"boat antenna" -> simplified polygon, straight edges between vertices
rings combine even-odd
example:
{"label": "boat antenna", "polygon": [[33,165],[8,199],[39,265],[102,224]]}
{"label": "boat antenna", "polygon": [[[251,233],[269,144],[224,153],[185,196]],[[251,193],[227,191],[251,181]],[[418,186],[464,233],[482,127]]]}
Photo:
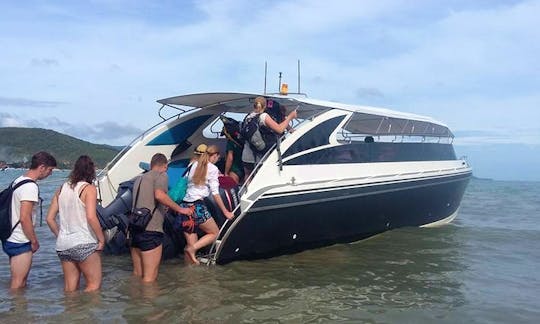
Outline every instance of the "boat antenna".
{"label": "boat antenna", "polygon": [[297,91],[300,95],[301,91],[300,93],[300,60],[298,59],[297,69],[298,81],[298,91]]}
{"label": "boat antenna", "polygon": [[282,72],[279,72],[279,79],[278,92],[280,91],[281,87]]}
{"label": "boat antenna", "polygon": [[267,80],[267,61],[265,61],[265,66],[264,81],[264,94],[266,94]]}

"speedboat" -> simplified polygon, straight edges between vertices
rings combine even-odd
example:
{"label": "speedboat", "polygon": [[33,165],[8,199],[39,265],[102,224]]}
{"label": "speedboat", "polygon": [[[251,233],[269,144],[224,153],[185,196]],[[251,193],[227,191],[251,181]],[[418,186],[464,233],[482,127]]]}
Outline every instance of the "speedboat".
{"label": "speedboat", "polygon": [[[273,148],[268,151],[241,187],[222,189],[222,196],[236,216],[226,221],[215,207],[213,215],[221,229],[216,242],[199,258],[209,264],[225,264],[234,260],[266,258],[334,244],[358,241],[392,229],[408,226],[435,226],[451,222],[456,216],[464,193],[473,172],[465,158],[457,158],[452,144],[454,136],[446,125],[429,117],[379,108],[322,101],[298,95],[242,93],[197,93],[167,98],[156,101],[161,105],[158,114],[163,120],[138,137],[114,158],[98,176],[99,214],[103,227],[114,231],[108,247],[115,254],[124,243],[125,214],[131,207],[131,181],[144,171],[152,155],[159,152],[171,158],[168,172],[171,183],[177,180],[187,166],[191,153],[198,144],[218,145],[224,153],[227,139],[222,135],[222,115],[242,121],[245,115],[252,111],[253,101],[257,96],[263,96],[288,110],[296,109],[298,117],[293,124],[295,132],[288,132],[279,138]],[[172,229],[171,220],[165,221],[166,253],[171,256],[183,250],[183,236]]]}

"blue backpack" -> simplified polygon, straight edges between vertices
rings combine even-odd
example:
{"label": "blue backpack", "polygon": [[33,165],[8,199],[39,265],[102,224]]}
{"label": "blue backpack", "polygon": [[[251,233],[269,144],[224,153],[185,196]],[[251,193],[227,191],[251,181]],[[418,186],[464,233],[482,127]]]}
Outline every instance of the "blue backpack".
{"label": "blue backpack", "polygon": [[11,235],[16,226],[20,225],[20,220],[12,227],[11,214],[11,208],[13,193],[16,189],[25,184],[31,182],[35,183],[35,181],[30,179],[25,179],[14,185],[11,182],[10,186],[1,192],[0,193],[0,240],[3,242],[7,240]]}

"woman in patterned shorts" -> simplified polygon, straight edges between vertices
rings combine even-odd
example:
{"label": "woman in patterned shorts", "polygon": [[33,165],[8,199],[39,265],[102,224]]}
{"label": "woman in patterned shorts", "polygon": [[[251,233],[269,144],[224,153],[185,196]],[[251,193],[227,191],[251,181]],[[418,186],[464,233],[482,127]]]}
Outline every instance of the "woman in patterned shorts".
{"label": "woman in patterned shorts", "polygon": [[[105,240],[96,212],[97,193],[96,188],[92,183],[95,179],[95,166],[90,157],[83,155],[76,162],[67,182],[58,189],[52,199],[50,208],[47,215],[47,222],[51,230],[57,238],[56,245],[56,250],[61,262],[64,275],[64,288],[66,292],[74,291],[79,288],[80,274],[84,274],[86,285],[85,291],[94,291],[99,289],[101,285],[102,275],[101,259],[100,252],[104,249]],[[59,223],[55,220],[58,212]]]}
{"label": "woman in patterned shorts", "polygon": [[[233,213],[226,208],[219,194],[219,180],[218,182],[219,171],[215,164],[219,159],[220,155],[218,147],[214,145],[210,145],[207,149],[192,166],[188,174],[189,181],[185,196],[180,206],[186,208],[194,208],[193,216],[189,216],[181,214],[182,228],[186,239],[185,256],[185,260],[190,263],[200,264],[196,257],[196,252],[200,249],[212,243],[216,238],[219,231],[217,224],[211,216],[204,202],[204,198],[212,194],[216,203],[227,218],[233,218]],[[199,239],[196,229],[199,228],[206,234]]]}

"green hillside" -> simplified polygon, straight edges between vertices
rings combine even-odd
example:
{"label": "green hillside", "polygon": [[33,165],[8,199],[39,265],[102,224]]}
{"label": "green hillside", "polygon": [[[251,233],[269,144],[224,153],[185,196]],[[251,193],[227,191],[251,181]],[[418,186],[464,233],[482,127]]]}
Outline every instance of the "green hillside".
{"label": "green hillside", "polygon": [[28,167],[30,159],[35,152],[42,151],[46,151],[52,154],[56,158],[59,168],[68,169],[72,167],[72,163],[81,155],[85,154],[90,156],[94,161],[98,168],[102,168],[119,152],[118,148],[106,145],[99,145],[88,142],[51,130],[36,128],[0,127],[0,161],[4,161],[9,165],[15,167]]}

